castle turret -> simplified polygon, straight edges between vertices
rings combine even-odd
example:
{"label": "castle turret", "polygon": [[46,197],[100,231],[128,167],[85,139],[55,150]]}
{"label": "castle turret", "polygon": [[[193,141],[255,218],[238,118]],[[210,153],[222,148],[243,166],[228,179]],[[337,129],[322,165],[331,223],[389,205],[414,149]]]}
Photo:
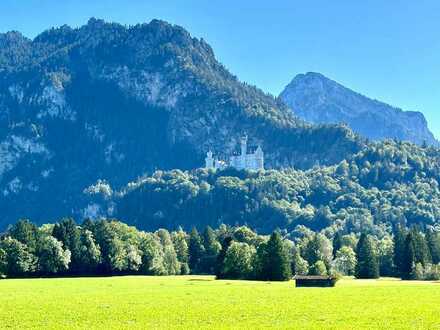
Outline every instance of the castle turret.
{"label": "castle turret", "polygon": [[205,159],[205,168],[210,169],[216,168],[214,167],[214,163],[213,154],[210,149],[207,153],[207,157]]}
{"label": "castle turret", "polygon": [[245,136],[241,137],[240,142],[241,140],[241,156],[245,156],[247,153],[247,135],[243,135]]}
{"label": "castle turret", "polygon": [[255,152],[255,156],[256,168],[259,170],[263,170],[264,168],[264,154],[260,145],[259,145]]}

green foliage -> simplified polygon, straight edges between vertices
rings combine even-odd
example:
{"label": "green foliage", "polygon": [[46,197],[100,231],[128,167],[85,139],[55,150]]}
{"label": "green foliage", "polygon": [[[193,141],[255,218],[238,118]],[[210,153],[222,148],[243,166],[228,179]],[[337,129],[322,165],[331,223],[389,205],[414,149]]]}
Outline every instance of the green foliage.
{"label": "green foliage", "polygon": [[199,264],[202,258],[205,254],[205,249],[202,242],[202,239],[198,232],[196,228],[193,228],[190,234],[189,241],[189,265],[190,269],[194,271],[198,270]]}
{"label": "green foliage", "polygon": [[381,239],[376,241],[376,249],[379,263],[380,271],[381,276],[395,276],[395,268],[393,260],[394,260],[394,245],[393,238],[387,234]]}
{"label": "green foliage", "polygon": [[335,235],[333,239],[333,257],[336,257],[338,251],[342,248],[343,244],[342,239],[342,234],[338,231]]}
{"label": "green foliage", "polygon": [[414,279],[415,274],[416,258],[415,245],[414,241],[413,232],[409,232],[407,235],[405,240],[404,251],[402,266],[401,275],[403,279]]}
{"label": "green foliage", "polygon": [[79,257],[77,262],[78,262],[79,273],[84,274],[91,274],[96,273],[97,268],[101,261],[101,253],[99,245],[97,245],[94,239],[92,232],[84,228],[81,231],[80,236]]}
{"label": "green foliage", "polygon": [[338,273],[347,276],[351,276],[355,274],[356,265],[357,261],[356,258],[356,254],[351,247],[344,246],[336,252],[336,257],[333,262],[333,269]]}
{"label": "green foliage", "polygon": [[70,272],[78,274],[80,272],[81,256],[81,233],[73,219],[63,219],[55,225],[52,232],[52,236],[62,243],[64,248],[66,248],[70,251],[71,255],[71,261],[69,269]]}
{"label": "green foliage", "polygon": [[187,240],[187,235],[181,228],[177,231],[172,233],[172,243],[173,243],[177,258],[177,260],[180,264],[181,265],[181,269],[180,273],[183,274],[189,274],[190,269],[188,264],[189,258],[189,254]]}
{"label": "green foliage", "polygon": [[140,235],[139,248],[142,253],[142,261],[140,270],[142,274],[151,275],[165,275],[166,271],[164,263],[164,255],[160,240],[157,236],[151,233],[141,233]]}
{"label": "green foliage", "polygon": [[250,279],[253,275],[253,266],[256,250],[255,252],[255,248],[247,244],[248,243],[233,242],[229,247],[226,253],[224,261],[222,273],[224,276],[224,278],[239,279]]}
{"label": "green foliage", "polygon": [[415,256],[415,263],[420,263],[424,266],[427,264],[431,263],[432,261],[428,245],[424,234],[417,229],[417,227],[412,227],[411,232],[413,240]]}
{"label": "green foliage", "polygon": [[202,237],[203,245],[205,252],[203,256],[200,261],[200,265],[199,268],[201,273],[206,273],[211,274],[215,272],[216,263],[217,257],[221,249],[221,245],[218,241],[215,233],[213,229],[208,225],[203,232]]}
{"label": "green foliage", "polygon": [[[74,274],[95,275],[135,274],[156,275],[215,274],[218,279],[255,279],[269,281],[282,281],[291,279],[291,275],[354,275],[358,278],[376,278],[380,276],[400,276],[405,279],[429,280],[438,276],[439,265],[431,262],[430,246],[435,248],[437,236],[431,227],[422,232],[421,227],[398,228],[393,236],[385,231],[379,231],[381,237],[363,233],[358,240],[354,233],[342,235],[337,240],[335,234],[326,230],[316,233],[304,226],[299,226],[290,233],[275,231],[269,236],[259,235],[247,226],[232,227],[224,225],[215,230],[207,226],[201,236],[195,227],[189,234],[181,229],[171,232],[165,229],[149,232],[140,231],[116,220],[85,221],[80,227],[70,220],[63,219],[59,223],[37,227],[28,221],[24,221],[0,237],[0,274],[12,277],[64,275],[71,274],[71,253],[69,246],[79,251]],[[326,235],[333,236],[337,246],[341,246],[333,257],[333,243]],[[36,249],[33,253],[28,249],[26,240]],[[394,263],[397,259],[402,263],[398,268]],[[404,239],[401,249],[395,247]],[[13,238],[12,234],[24,241]]]}
{"label": "green foliage", "polygon": [[362,233],[359,240],[356,250],[357,259],[355,273],[356,278],[363,279],[370,279],[379,277],[379,264],[377,259],[377,255],[373,245],[372,238],[364,233]]}
{"label": "green foliage", "polygon": [[321,276],[325,276],[328,275],[327,268],[323,261],[319,260],[318,260],[311,266],[309,271],[309,275]]}
{"label": "green foliage", "polygon": [[43,237],[38,247],[38,266],[37,266],[39,273],[46,275],[50,275],[59,273],[68,270],[71,259],[71,253],[68,249],[64,250],[62,243],[55,238],[51,236]]}
{"label": "green foliage", "polygon": [[406,234],[407,236],[406,230],[399,225],[396,230],[393,237],[394,247],[393,260],[396,274],[403,274],[405,270],[403,269],[405,260],[405,246]]}
{"label": "green foliage", "polygon": [[293,255],[292,262],[292,274],[295,275],[308,275],[309,273],[309,265],[307,261],[303,259],[298,251],[295,251]]}
{"label": "green foliage", "polygon": [[323,235],[318,233],[313,235],[307,242],[303,250],[303,258],[307,261],[309,265],[313,266],[319,261],[323,262],[327,269],[329,269],[332,258],[332,254],[333,250],[331,241]]}
{"label": "green foliage", "polygon": [[223,238],[221,245],[221,249],[218,255],[216,260],[215,273],[217,279],[222,279],[226,278],[226,274],[224,273],[224,269],[223,267],[225,258],[228,250],[233,241],[232,237],[228,236],[227,236]]}
{"label": "green foliage", "polygon": [[7,270],[8,264],[7,255],[5,250],[1,248],[0,249],[0,276],[2,276],[6,275],[8,268]]}
{"label": "green foliage", "polygon": [[15,239],[24,244],[26,244],[27,248],[31,253],[35,253],[39,242],[38,242],[40,237],[39,232],[37,226],[26,219],[20,220],[12,226],[12,227],[9,231],[9,236]]}
{"label": "green foliage", "polygon": [[16,239],[11,237],[7,237],[0,242],[0,248],[6,253],[3,256],[3,266],[6,270],[5,272],[8,276],[17,277],[28,275],[36,270],[36,257],[30,253],[26,245],[22,243]]}
{"label": "green foliage", "polygon": [[171,230],[181,226],[188,229],[195,225],[201,229],[208,225],[223,223],[230,225],[245,224],[261,233],[269,233],[278,228],[292,232],[299,224],[316,231],[324,231],[328,237],[334,237],[338,232],[342,236],[352,233],[364,232],[380,237],[399,226],[408,227],[418,224],[422,226],[434,226],[440,218],[440,168],[436,164],[440,163],[440,152],[433,148],[424,149],[407,143],[386,141],[367,147],[347,161],[349,165],[347,175],[343,175],[334,167],[316,167],[307,171],[288,169],[259,172],[226,170],[222,171],[209,171],[202,169],[185,172],[179,171],[157,172],[150,176],[129,184],[115,200],[119,217],[144,229],[154,230],[156,226],[164,226]]}
{"label": "green foliage", "polygon": [[290,280],[292,275],[291,271],[290,258],[287,250],[278,231],[274,231],[266,244],[262,244],[257,254],[257,263],[261,264],[257,268],[256,277],[261,280],[282,281]]}
{"label": "green foliage", "polygon": [[426,235],[426,239],[428,246],[430,255],[431,255],[433,264],[437,264],[440,263],[440,235],[439,233],[432,230],[427,230]]}

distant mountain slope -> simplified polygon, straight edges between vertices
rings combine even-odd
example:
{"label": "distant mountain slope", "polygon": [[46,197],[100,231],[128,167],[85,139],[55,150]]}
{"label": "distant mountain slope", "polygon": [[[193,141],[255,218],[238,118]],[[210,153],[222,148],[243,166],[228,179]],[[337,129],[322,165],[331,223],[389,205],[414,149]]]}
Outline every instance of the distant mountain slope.
{"label": "distant mountain slope", "polygon": [[267,167],[286,167],[309,168],[316,164],[334,164],[360,150],[364,143],[348,129],[340,126],[311,126],[296,118],[282,102],[256,88],[240,82],[217,61],[211,48],[205,41],[194,38],[182,28],[156,19],[149,23],[129,27],[92,19],[85,25],[76,29],[65,26],[43,32],[32,41],[15,31],[0,35],[0,228],[20,217],[29,217],[38,222],[47,221],[63,216],[87,216],[96,213],[83,194],[84,189],[100,179],[108,180],[115,188],[156,169],[189,169],[202,166],[205,153],[209,148],[224,156],[230,154],[242,133],[247,131],[252,143],[263,145]]}
{"label": "distant mountain slope", "polygon": [[394,138],[419,144],[426,142],[432,145],[438,145],[438,142],[428,128],[426,119],[422,113],[402,110],[369,98],[357,93],[318,73],[298,74],[279,96],[292,109],[296,115],[311,123],[346,123],[357,133],[374,140],[382,140],[388,138]]}

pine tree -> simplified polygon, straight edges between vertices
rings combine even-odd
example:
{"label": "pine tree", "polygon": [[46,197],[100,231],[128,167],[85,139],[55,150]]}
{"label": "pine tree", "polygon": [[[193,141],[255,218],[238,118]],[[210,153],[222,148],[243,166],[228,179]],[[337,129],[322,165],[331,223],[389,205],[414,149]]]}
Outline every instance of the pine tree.
{"label": "pine tree", "polygon": [[14,225],[12,227],[9,231],[10,237],[14,238],[20,242],[26,245],[30,253],[35,253],[38,247],[39,239],[40,239],[39,234],[38,227],[34,224],[28,220],[24,219],[25,220],[20,220]]}
{"label": "pine tree", "polygon": [[215,274],[217,279],[221,279],[224,278],[224,273],[223,269],[224,265],[224,261],[226,256],[227,251],[233,240],[230,236],[226,236],[223,240],[221,246],[222,246],[220,251],[217,257],[216,261]]}
{"label": "pine tree", "polygon": [[280,233],[276,231],[272,233],[272,234],[264,249],[266,251],[260,251],[260,255],[263,254],[260,258],[261,265],[257,267],[261,273],[257,274],[257,278],[262,280],[277,281],[288,281],[291,277],[291,273],[290,258],[288,252],[283,243]]}
{"label": "pine tree", "polygon": [[69,249],[71,253],[71,262],[69,268],[69,273],[79,273],[81,267],[80,262],[81,256],[80,243],[80,231],[77,225],[73,219],[62,219],[59,223],[55,224],[52,234],[57,240],[63,243],[63,247]]}
{"label": "pine tree", "polygon": [[218,245],[218,244],[214,230],[209,226],[207,226],[204,231],[203,234],[203,243],[205,250],[208,255],[215,255],[219,252]]}
{"label": "pine tree", "polygon": [[337,253],[342,247],[342,236],[340,232],[338,231],[335,235],[333,239],[333,258],[335,258]]}
{"label": "pine tree", "polygon": [[402,263],[402,270],[401,275],[402,279],[412,279],[414,273],[416,262],[414,243],[413,233],[409,232],[406,237],[405,242],[404,253]]}
{"label": "pine tree", "polygon": [[315,264],[317,261],[321,260],[320,251],[320,243],[318,238],[318,234],[314,234],[312,239],[309,240],[304,250],[304,256],[307,262],[311,265]]}
{"label": "pine tree", "polygon": [[203,232],[203,245],[205,250],[205,254],[200,261],[200,271],[204,273],[214,273],[216,266],[216,262],[217,256],[221,248],[219,243],[216,238],[214,230],[208,225]]}
{"label": "pine tree", "polygon": [[379,266],[378,259],[374,250],[372,241],[370,237],[363,233],[360,237],[356,250],[357,261],[355,274],[356,278],[360,279],[379,278]]}
{"label": "pine tree", "polygon": [[402,274],[402,270],[404,257],[405,248],[406,230],[400,226],[398,226],[394,234],[393,240],[394,246],[393,260],[394,264],[395,270],[396,275],[400,276]]}
{"label": "pine tree", "polygon": [[193,228],[190,234],[188,249],[189,257],[189,266],[192,273],[195,273],[199,271],[198,267],[201,259],[203,256],[205,252],[204,246],[203,246],[201,237],[198,232],[196,228]]}
{"label": "pine tree", "polygon": [[431,230],[427,230],[426,235],[426,239],[432,259],[432,264],[436,264],[440,263],[440,236],[438,233]]}
{"label": "pine tree", "polygon": [[433,261],[432,260],[427,242],[424,235],[419,231],[417,227],[413,227],[411,231],[412,233],[412,238],[414,243],[415,263],[420,263],[424,266],[425,266]]}

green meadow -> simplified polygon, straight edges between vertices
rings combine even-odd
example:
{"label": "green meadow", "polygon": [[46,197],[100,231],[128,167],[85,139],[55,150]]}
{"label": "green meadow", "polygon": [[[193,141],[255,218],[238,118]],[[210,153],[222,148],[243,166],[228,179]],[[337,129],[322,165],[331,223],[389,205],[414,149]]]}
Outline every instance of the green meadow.
{"label": "green meadow", "polygon": [[293,282],[278,283],[243,281],[217,281],[210,276],[148,277],[131,276],[125,277],[90,278],[24,279],[0,280],[0,329],[156,329],[163,328],[202,329],[233,328],[248,329],[267,328],[322,329],[440,329],[440,282],[407,282],[393,279],[371,280],[356,280],[346,279],[339,281],[335,288],[295,288]]}

